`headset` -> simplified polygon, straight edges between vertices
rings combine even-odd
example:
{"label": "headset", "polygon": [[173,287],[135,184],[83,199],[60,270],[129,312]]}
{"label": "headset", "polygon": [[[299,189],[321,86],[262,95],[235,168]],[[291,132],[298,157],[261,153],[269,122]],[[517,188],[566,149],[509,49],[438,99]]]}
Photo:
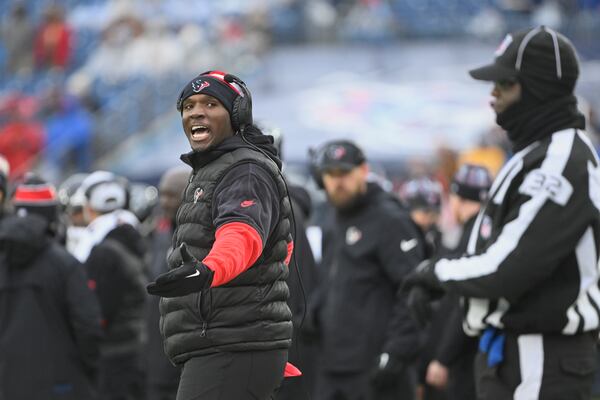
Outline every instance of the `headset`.
{"label": "headset", "polygon": [[325,143],[319,147],[315,148],[310,147],[308,151],[309,159],[309,172],[316,185],[318,189],[324,190],[324,186],[322,176],[322,167],[323,161],[327,147]]}
{"label": "headset", "polygon": [[253,124],[252,105],[252,99],[251,94],[244,81],[232,74],[225,74],[223,78],[227,83],[235,83],[241,90],[244,96],[237,96],[233,103],[231,119],[233,129],[241,134],[242,138],[245,129]]}

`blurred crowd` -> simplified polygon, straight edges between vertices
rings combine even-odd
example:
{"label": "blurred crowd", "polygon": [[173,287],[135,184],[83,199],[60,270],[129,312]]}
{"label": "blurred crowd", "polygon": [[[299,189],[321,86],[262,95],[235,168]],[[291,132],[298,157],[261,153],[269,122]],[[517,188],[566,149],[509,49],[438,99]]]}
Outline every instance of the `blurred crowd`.
{"label": "blurred crowd", "polygon": [[[249,5],[233,1],[218,3],[206,1],[191,14],[185,1],[173,0],[152,1],[120,0],[83,2],[66,0],[55,2],[7,2],[0,5],[0,130],[1,152],[11,159],[13,177],[20,176],[31,167],[44,169],[49,180],[56,182],[77,171],[90,172],[91,165],[132,134],[142,132],[168,110],[176,88],[183,78],[216,65],[231,71],[244,71],[246,77],[266,68],[265,56],[275,46],[298,43],[364,42],[385,44],[396,40],[417,37],[476,37],[495,40],[515,25],[544,24],[583,40],[593,48],[594,34],[599,26],[598,1],[519,0],[474,2],[465,0],[426,3],[382,0],[265,0]],[[32,137],[27,146],[20,146],[19,137]],[[269,87],[268,79],[259,84]]]}
{"label": "blurred crowd", "polygon": [[[181,166],[165,171],[159,182],[135,182],[95,167],[97,161],[129,135],[144,130],[170,108],[182,78],[218,65],[230,71],[246,71],[248,75],[263,67],[264,55],[281,43],[349,41],[382,42],[421,35],[426,28],[430,36],[443,35],[460,25],[461,33],[495,40],[517,21],[529,21],[584,35],[598,32],[600,0],[520,0],[476,1],[436,2],[439,7],[453,8],[451,27],[437,19],[417,28],[412,24],[428,11],[415,1],[353,0],[265,0],[257,7],[217,5],[206,0],[206,10],[195,16],[186,12],[190,2],[113,0],[65,9],[56,2],[40,11],[21,1],[1,8],[0,40],[3,50],[0,80],[0,216],[3,220],[0,239],[10,269],[0,271],[0,302],[6,340],[14,348],[1,347],[11,371],[4,379],[14,383],[14,392],[0,393],[0,400],[16,398],[11,393],[29,393],[28,398],[41,398],[38,392],[49,388],[24,388],[23,375],[54,370],[64,379],[51,382],[49,390],[56,394],[70,393],[83,400],[100,390],[107,399],[114,393],[129,392],[129,399],[175,399],[179,370],[164,357],[159,329],[158,299],[146,296],[145,285],[167,270],[166,255],[171,246],[176,212],[191,170]],[[401,170],[367,157],[371,165],[368,180],[402,203],[426,242],[429,256],[455,253],[465,243],[461,235],[483,198],[473,198],[469,193],[483,193],[512,152],[503,131],[496,127],[484,133],[470,149],[460,151],[440,145],[432,159],[409,158]],[[294,312],[295,340],[290,357],[303,371],[302,390],[282,390],[281,399],[306,398],[306,393],[316,396],[316,382],[322,374],[323,339],[318,324],[318,300],[328,273],[332,206],[325,201],[317,173],[308,185],[292,187],[295,211],[307,235],[301,263],[305,271],[290,274],[291,308]],[[441,346],[453,298],[438,303],[433,324],[421,334],[423,349],[415,363],[420,399],[455,399],[449,394],[458,387],[471,387],[460,358]],[[591,105],[586,109],[589,135],[598,150],[600,123]],[[34,296],[43,296],[48,309],[10,309],[12,296],[31,306]],[[30,342],[35,332],[47,332],[38,348],[24,353],[18,344]],[[322,160],[323,154],[317,149],[306,157],[307,177]]]}

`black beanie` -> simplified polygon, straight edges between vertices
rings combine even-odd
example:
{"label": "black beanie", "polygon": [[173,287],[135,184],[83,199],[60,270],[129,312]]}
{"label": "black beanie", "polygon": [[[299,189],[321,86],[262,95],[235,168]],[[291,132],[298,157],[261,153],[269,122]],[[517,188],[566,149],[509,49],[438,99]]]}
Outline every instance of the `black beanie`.
{"label": "black beanie", "polygon": [[177,103],[177,110],[182,113],[184,100],[193,95],[198,94],[203,94],[211,96],[220,101],[227,110],[230,116],[232,115],[233,105],[236,98],[240,96],[240,92],[231,84],[223,79],[226,73],[219,71],[209,71],[199,75],[193,79],[184,87],[179,96]]}
{"label": "black beanie", "polygon": [[459,169],[455,175],[451,184],[450,191],[462,198],[477,202],[483,202],[487,197],[488,192],[492,184],[492,179],[487,169],[481,166],[468,164],[464,164]]}

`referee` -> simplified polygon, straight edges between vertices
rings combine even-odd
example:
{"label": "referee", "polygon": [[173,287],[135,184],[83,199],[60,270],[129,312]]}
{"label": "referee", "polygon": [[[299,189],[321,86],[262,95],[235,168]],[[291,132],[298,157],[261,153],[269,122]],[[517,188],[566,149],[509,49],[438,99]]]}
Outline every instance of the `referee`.
{"label": "referee", "polygon": [[506,130],[513,145],[514,155],[499,173],[490,190],[488,201],[477,217],[469,240],[467,255],[453,259],[435,259],[422,263],[406,281],[409,292],[409,305],[417,313],[422,311],[425,298],[443,290],[452,291],[464,296],[465,316],[462,327],[470,335],[481,335],[475,369],[478,399],[490,400],[513,399],[517,400],[552,399],[570,400],[589,399],[596,365],[596,341],[599,323],[600,293],[598,286],[598,258],[600,238],[600,168],[595,151],[584,131],[585,120],[578,110],[574,89],[579,73],[576,51],[567,38],[544,26],[508,35],[498,49],[493,63],[469,72],[475,79],[493,82],[491,107],[495,110],[497,123]]}

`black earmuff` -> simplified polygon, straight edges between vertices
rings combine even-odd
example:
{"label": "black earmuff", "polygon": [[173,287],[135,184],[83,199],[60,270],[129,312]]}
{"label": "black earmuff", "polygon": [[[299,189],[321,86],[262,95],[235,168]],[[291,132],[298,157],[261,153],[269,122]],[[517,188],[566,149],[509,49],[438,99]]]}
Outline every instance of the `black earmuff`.
{"label": "black earmuff", "polygon": [[318,188],[323,190],[324,186],[322,178],[322,172],[323,162],[326,146],[322,145],[321,147],[309,149],[309,155],[310,165],[309,163],[310,174],[315,182]]}
{"label": "black earmuff", "polygon": [[233,129],[237,132],[243,133],[245,129],[253,124],[252,107],[252,98],[249,90],[244,82],[239,78],[231,74],[224,74],[224,80],[229,83],[235,83],[241,90],[244,96],[238,96],[233,103],[231,119]]}

